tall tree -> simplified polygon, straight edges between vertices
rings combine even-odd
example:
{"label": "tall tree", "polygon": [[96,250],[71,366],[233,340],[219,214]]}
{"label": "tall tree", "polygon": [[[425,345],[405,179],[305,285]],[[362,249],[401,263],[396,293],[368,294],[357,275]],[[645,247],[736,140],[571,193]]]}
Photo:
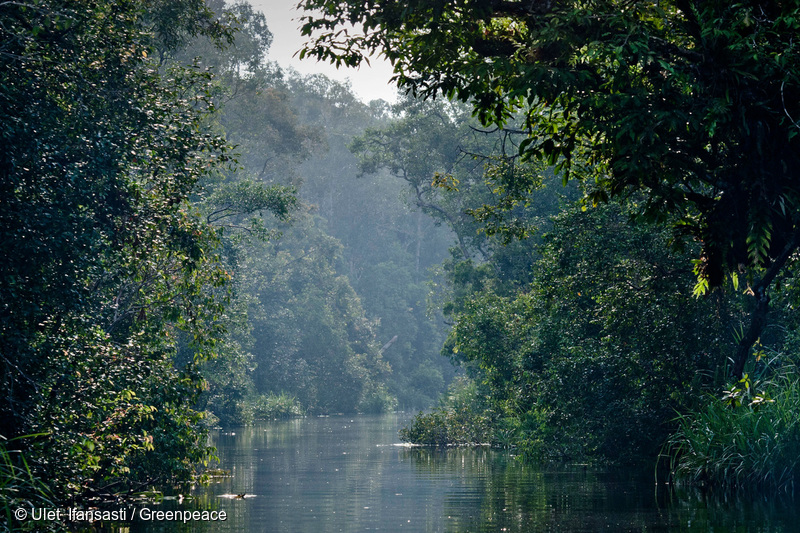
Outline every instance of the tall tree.
{"label": "tall tree", "polygon": [[361,174],[369,174],[384,170],[405,183],[412,205],[438,222],[446,224],[455,233],[459,248],[464,258],[472,257],[480,248],[476,223],[465,211],[471,206],[463,204],[464,195],[445,195],[443,189],[434,185],[434,176],[439,176],[442,181],[455,178],[467,184],[470,180],[482,181],[482,165],[472,160],[469,150],[475,144],[474,137],[477,133],[470,129],[469,116],[465,107],[441,102],[425,102],[405,96],[392,110],[395,118],[382,127],[367,129],[364,134],[355,138],[350,148],[359,158],[359,170]]}
{"label": "tall tree", "polygon": [[366,129],[388,127],[393,120],[390,106],[383,101],[373,101],[368,105],[358,101],[348,86],[318,75],[290,78],[294,103],[303,121],[322,133],[324,144],[315,148],[312,157],[299,169],[304,180],[300,194],[303,200],[314,206],[321,218],[320,227],[343,244],[339,271],[346,276],[358,295],[381,346],[396,338],[384,351],[383,356],[392,369],[385,382],[401,407],[427,408],[442,391],[454,368],[439,353],[445,330],[441,318],[428,316],[426,302],[428,270],[441,261],[454,240],[451,230],[439,220],[420,211],[407,183],[377,166],[360,173],[358,160],[351,150],[354,139],[363,135]]}
{"label": "tall tree", "polygon": [[[693,265],[698,278],[697,295],[721,285],[728,276],[754,298],[751,322],[736,350],[733,373],[741,375],[751,347],[763,329],[769,307],[769,288],[800,246],[800,190],[797,185],[800,151],[800,55],[795,42],[800,29],[800,1],[753,1],[740,2],[685,0],[657,2],[609,0],[570,0],[561,2],[416,0],[402,3],[380,0],[374,2],[306,0],[299,5],[313,12],[306,17],[303,32],[313,38],[303,53],[353,67],[377,50],[394,62],[397,84],[414,94],[429,97],[441,95],[472,102],[483,123],[504,124],[513,113],[523,111],[529,135],[519,148],[524,157],[545,159],[568,177],[587,181],[587,199],[595,203],[612,197],[637,198],[637,211],[649,219],[673,225],[677,236],[687,236],[702,244]],[[340,31],[344,24],[362,25],[364,32]]]}
{"label": "tall tree", "polygon": [[[202,374],[206,381],[206,388],[199,405],[219,418],[222,424],[242,424],[252,420],[253,407],[258,400],[252,380],[255,357],[251,351],[254,343],[251,307],[254,299],[249,290],[250,278],[247,261],[251,248],[261,249],[259,241],[279,238],[277,225],[287,221],[298,206],[295,186],[298,182],[296,168],[308,153],[307,147],[317,139],[312,131],[300,124],[289,102],[288,93],[281,69],[266,58],[273,38],[264,16],[247,3],[227,4],[222,0],[214,0],[206,4],[214,10],[214,19],[233,28],[234,34],[220,46],[213,36],[203,34],[185,40],[184,46],[165,57],[165,64],[199,65],[215,73],[213,99],[216,111],[210,118],[208,129],[222,133],[235,148],[238,165],[211,172],[202,179],[192,201],[208,224],[213,226],[220,240],[220,255],[230,278],[231,301],[225,312],[225,335],[216,346],[217,358],[202,365]],[[190,360],[193,352],[188,346],[182,346],[180,360]]]}
{"label": "tall tree", "polygon": [[[217,235],[187,202],[202,176],[230,160],[225,140],[204,130],[205,118],[213,106],[210,74],[198,68],[169,67],[158,60],[160,52],[199,32],[225,40],[231,29],[215,19],[202,1],[168,2],[131,0],[122,2],[53,0],[41,2],[6,2],[0,6],[0,115],[3,150],[0,156],[0,236],[4,257],[0,269],[0,432],[6,439],[35,433],[36,438],[14,441],[27,452],[33,471],[51,483],[61,495],[188,479],[206,447],[202,433],[194,430],[199,417],[191,407],[202,385],[196,361],[211,355],[221,331],[219,317],[228,296],[224,286],[229,275],[217,261]],[[178,337],[189,339],[196,357],[177,367],[174,359]]]}

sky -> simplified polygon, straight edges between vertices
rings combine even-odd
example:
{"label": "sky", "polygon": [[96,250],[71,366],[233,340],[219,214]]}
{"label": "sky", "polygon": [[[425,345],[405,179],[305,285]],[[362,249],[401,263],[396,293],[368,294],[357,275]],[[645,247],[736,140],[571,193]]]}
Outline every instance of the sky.
{"label": "sky", "polygon": [[338,69],[327,63],[319,62],[310,57],[300,61],[296,55],[306,41],[299,31],[301,13],[293,9],[299,0],[248,0],[252,6],[265,14],[268,26],[274,38],[268,54],[269,59],[277,62],[283,67],[291,67],[303,74],[321,73],[333,79],[344,81],[349,78],[354,93],[366,103],[374,99],[382,99],[395,103],[397,89],[388,83],[392,73],[391,66],[388,62],[373,58],[370,60],[371,66],[364,65],[358,69],[342,67]]}

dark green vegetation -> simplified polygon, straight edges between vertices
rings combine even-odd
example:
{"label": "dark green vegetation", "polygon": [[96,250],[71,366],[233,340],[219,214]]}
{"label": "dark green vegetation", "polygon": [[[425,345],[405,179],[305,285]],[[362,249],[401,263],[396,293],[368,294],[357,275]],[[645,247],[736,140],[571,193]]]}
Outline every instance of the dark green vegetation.
{"label": "dark green vegetation", "polygon": [[[682,430],[672,441],[673,467],[680,475],[733,485],[758,482],[780,486],[799,475],[792,454],[798,438],[781,413],[789,412],[796,373],[794,269],[800,244],[800,123],[800,49],[800,1],[738,2],[679,0],[663,2],[575,1],[553,2],[492,1],[330,2],[307,0],[304,33],[312,39],[303,53],[343,65],[359,65],[368,53],[381,52],[394,63],[397,84],[411,95],[431,99],[443,96],[469,104],[481,126],[503,137],[491,152],[482,151],[485,187],[450,172],[434,175],[433,183],[467,201],[489,188],[494,198],[468,210],[491,238],[473,251],[444,263],[450,291],[444,311],[455,323],[444,349],[476,382],[476,390],[463,389],[433,414],[420,417],[405,434],[409,439],[432,442],[459,441],[463,435],[519,445],[531,456],[573,459],[598,456],[623,461],[654,457],[678,423]],[[721,394],[727,377],[748,384],[755,371],[769,383],[757,399],[721,408],[711,397]],[[553,171],[582,198],[580,210],[570,201],[541,205],[541,185]],[[469,394],[478,432],[464,431],[464,394]],[[539,226],[539,236],[503,249],[496,244],[529,235]],[[338,31],[345,23],[363,25],[364,33]],[[774,355],[767,366],[764,349]]]}
{"label": "dark green vegetation", "polygon": [[[520,448],[530,459],[637,461],[671,450],[674,471],[692,479],[732,485],[752,483],[783,485],[796,478],[797,433],[789,416],[796,402],[797,290],[793,275],[800,240],[797,178],[800,104],[799,2],[724,3],[720,2],[478,2],[345,3],[303,2],[323,12],[307,21],[306,32],[322,31],[307,53],[355,65],[364,50],[381,50],[395,63],[404,96],[397,105],[358,102],[348,87],[319,76],[288,75],[264,56],[272,40],[265,17],[246,4],[145,1],[82,3],[56,0],[0,4],[0,92],[3,151],[0,157],[0,344],[2,488],[5,502],[101,498],[190,482],[210,455],[203,426],[309,414],[429,408],[456,373],[440,350],[464,370],[434,412],[419,416],[403,437],[434,444],[487,442]],[[339,43],[335,27],[346,20],[364,23],[367,35]]]}
{"label": "dark green vegetation", "polygon": [[796,480],[800,450],[800,428],[796,417],[800,406],[800,386],[792,368],[787,373],[776,372],[767,380],[754,380],[746,377],[728,390],[722,398],[713,398],[693,416],[684,415],[679,420],[679,429],[671,439],[674,450],[675,462],[672,466],[678,476],[697,484],[726,487],[792,486]]}
{"label": "dark green vegetation", "polygon": [[366,105],[354,98],[348,87],[320,77],[287,76],[264,56],[272,39],[264,16],[244,4],[148,1],[78,3],[56,1],[0,4],[0,108],[3,150],[0,156],[0,240],[4,257],[0,265],[0,471],[4,521],[16,504],[54,507],[66,501],[84,502],[191,482],[213,454],[203,429],[211,423],[238,424],[254,420],[335,412],[378,412],[400,406],[424,409],[443,391],[454,370],[438,353],[445,335],[442,322],[426,315],[427,269],[443,260],[451,233],[401,200],[405,185],[387,172],[359,177],[358,162],[347,146],[366,126],[387,120],[387,104]]}
{"label": "dark green vegetation", "polygon": [[[54,2],[2,4],[1,99],[3,152],[0,161],[0,229],[4,256],[0,270],[0,340],[2,395],[0,427],[11,462],[49,484],[55,498],[100,493],[157,481],[176,482],[189,479],[193,464],[207,457],[203,434],[193,430],[200,416],[191,408],[202,388],[198,365],[213,354],[225,300],[227,274],[217,257],[218,236],[187,200],[209,172],[230,162],[226,142],[202,127],[212,106],[210,78],[203,70],[150,59],[199,33],[224,43],[231,31],[199,3],[182,4],[177,24],[167,4],[134,2],[85,4]],[[180,338],[193,356],[175,365],[175,347]]]}

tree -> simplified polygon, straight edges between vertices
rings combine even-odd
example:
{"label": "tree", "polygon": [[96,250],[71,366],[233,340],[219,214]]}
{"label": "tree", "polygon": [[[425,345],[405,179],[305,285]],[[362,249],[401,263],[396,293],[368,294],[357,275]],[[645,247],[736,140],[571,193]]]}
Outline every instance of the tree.
{"label": "tree", "polygon": [[[317,140],[313,132],[299,123],[289,101],[289,94],[280,68],[266,59],[272,37],[263,14],[257,12],[247,3],[227,5],[221,0],[207,3],[215,11],[214,20],[230,25],[236,32],[221,45],[211,36],[202,34],[185,41],[183,49],[172,51],[165,64],[201,65],[214,73],[213,101],[216,111],[209,119],[208,129],[224,133],[227,141],[235,145],[237,164],[208,174],[200,181],[191,200],[207,224],[213,227],[220,241],[220,258],[231,278],[228,283],[231,297],[223,321],[226,332],[216,345],[216,357],[202,365],[201,372],[207,384],[198,406],[216,416],[223,425],[250,423],[258,400],[252,378],[256,364],[253,352],[253,317],[249,314],[255,298],[250,292],[247,259],[253,247],[260,249],[260,242],[279,238],[278,225],[287,222],[298,207],[296,168],[308,154],[308,146]],[[178,360],[189,361],[193,356],[192,350],[183,344]]]}
{"label": "tree", "polygon": [[[446,195],[443,187],[434,185],[434,176],[443,182],[458,182],[464,188],[476,181],[482,185],[483,164],[473,160],[474,146],[485,140],[479,133],[472,129],[465,106],[435,102],[426,102],[407,97],[391,108],[396,118],[383,127],[370,128],[353,140],[350,149],[359,158],[359,171],[363,175],[385,170],[392,176],[404,181],[410,194],[410,203],[439,223],[444,223],[454,232],[462,255],[467,259],[482,250],[475,220],[466,212],[471,207],[477,207],[481,202],[466,203],[466,194]],[[490,192],[483,187],[484,194]]]}
{"label": "tree", "polygon": [[[519,150],[524,157],[544,159],[565,176],[587,181],[587,200],[596,203],[612,197],[628,198],[641,216],[673,227],[677,237],[694,239],[701,245],[694,261],[698,295],[720,286],[728,276],[737,288],[741,277],[754,301],[750,324],[735,352],[733,374],[740,377],[752,346],[763,329],[769,307],[769,288],[800,246],[800,191],[796,183],[800,160],[800,54],[794,41],[800,29],[799,1],[727,1],[674,0],[659,2],[607,0],[548,2],[505,0],[374,2],[306,0],[299,5],[314,12],[304,18],[303,33],[313,39],[301,54],[356,67],[371,52],[381,52],[394,63],[398,86],[423,97],[442,95],[472,102],[483,123],[503,125],[514,112],[524,112],[528,133]],[[362,25],[363,33],[340,29],[346,24]]]}
{"label": "tree", "polygon": [[[216,21],[201,1],[172,2],[142,1],[80,3],[56,0],[41,2],[16,2],[0,4],[0,115],[3,150],[0,156],[0,235],[4,256],[0,270],[0,434],[7,438],[36,435],[13,442],[25,452],[34,473],[52,485],[57,496],[103,493],[153,483],[187,481],[208,451],[193,405],[204,383],[198,373],[198,361],[211,356],[223,329],[219,319],[227,299],[228,274],[218,260],[218,235],[188,202],[202,177],[231,161],[224,139],[205,130],[206,117],[213,108],[211,74],[195,66],[171,66],[158,62],[159,52],[200,32],[225,41],[231,29]],[[194,356],[179,365],[175,361],[179,338],[186,338]]]}
{"label": "tree", "polygon": [[300,168],[303,184],[300,193],[303,200],[315,208],[320,217],[320,227],[343,245],[338,271],[346,276],[359,297],[381,346],[397,336],[396,341],[383,351],[383,357],[393,369],[384,382],[402,408],[427,408],[444,389],[454,370],[447,360],[438,356],[446,330],[440,316],[428,316],[426,301],[428,271],[443,259],[453,239],[452,231],[441,220],[429,217],[416,206],[416,197],[406,182],[382,169],[372,168],[377,172],[360,172],[357,157],[349,150],[355,139],[365,135],[365,130],[381,131],[393,122],[389,105],[381,101],[373,101],[369,105],[359,102],[347,85],[317,75],[302,78],[295,76],[289,79],[294,102],[302,121],[322,133],[324,142]]}
{"label": "tree", "polygon": [[231,24],[236,32],[225,46],[218,46],[212,36],[200,35],[176,54],[174,60],[190,65],[197,59],[202,67],[211,69],[219,86],[215,101],[222,111],[215,117],[218,127],[236,147],[238,161],[244,172],[238,171],[237,177],[270,184],[299,185],[296,170],[299,163],[308,157],[309,148],[318,144],[320,140],[314,129],[299,122],[297,112],[291,104],[291,94],[282,70],[277,64],[268,60],[267,56],[272,40],[265,15],[255,10],[247,3],[226,4],[223,0],[214,0],[209,3],[219,21]]}
{"label": "tree", "polygon": [[336,271],[335,265],[341,261],[341,243],[318,229],[316,220],[306,211],[300,211],[291,226],[283,228],[283,238],[273,242],[265,242],[253,246],[242,263],[248,292],[253,298],[250,314],[252,326],[254,360],[257,365],[253,374],[256,390],[263,394],[287,393],[296,397],[310,411],[319,413],[367,411],[381,411],[390,408],[392,401],[382,384],[391,370],[379,352],[373,329],[374,325],[366,318],[360,301],[347,278]]}
{"label": "tree", "polygon": [[[574,205],[553,217],[553,223],[538,245],[539,258],[530,269],[532,281],[521,290],[507,292],[497,278],[475,284],[481,273],[477,267],[471,276],[462,271],[454,281],[459,299],[453,307],[454,326],[443,352],[461,364],[478,383],[480,401],[493,418],[493,429],[513,429],[516,443],[529,455],[569,460],[598,456],[615,461],[636,461],[655,458],[674,425],[674,414],[695,406],[714,384],[713,375],[728,348],[723,331],[739,310],[720,294],[700,300],[677,288],[691,286],[692,273],[686,262],[691,250],[678,254],[668,250],[668,229],[633,223],[614,202],[583,211]],[[707,320],[712,315],[723,320]]]}

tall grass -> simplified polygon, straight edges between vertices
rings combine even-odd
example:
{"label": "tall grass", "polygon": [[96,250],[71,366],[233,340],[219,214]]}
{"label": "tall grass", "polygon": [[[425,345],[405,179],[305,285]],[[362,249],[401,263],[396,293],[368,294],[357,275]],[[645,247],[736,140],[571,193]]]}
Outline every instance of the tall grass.
{"label": "tall grass", "polygon": [[729,389],[723,397],[710,399],[707,405],[697,412],[682,415],[678,418],[679,428],[668,443],[671,468],[676,480],[712,487],[731,488],[762,488],[785,489],[793,486],[800,473],[800,378],[795,371],[785,370],[768,380],[753,382],[747,377]]}
{"label": "tall grass", "polygon": [[[47,486],[36,477],[22,454],[16,450],[9,450],[5,439],[0,436],[0,531],[26,531],[41,530],[42,524],[19,522],[15,519],[13,514],[16,509],[21,508],[28,510],[32,508],[55,507]],[[50,529],[57,529],[57,524],[51,524]]]}

